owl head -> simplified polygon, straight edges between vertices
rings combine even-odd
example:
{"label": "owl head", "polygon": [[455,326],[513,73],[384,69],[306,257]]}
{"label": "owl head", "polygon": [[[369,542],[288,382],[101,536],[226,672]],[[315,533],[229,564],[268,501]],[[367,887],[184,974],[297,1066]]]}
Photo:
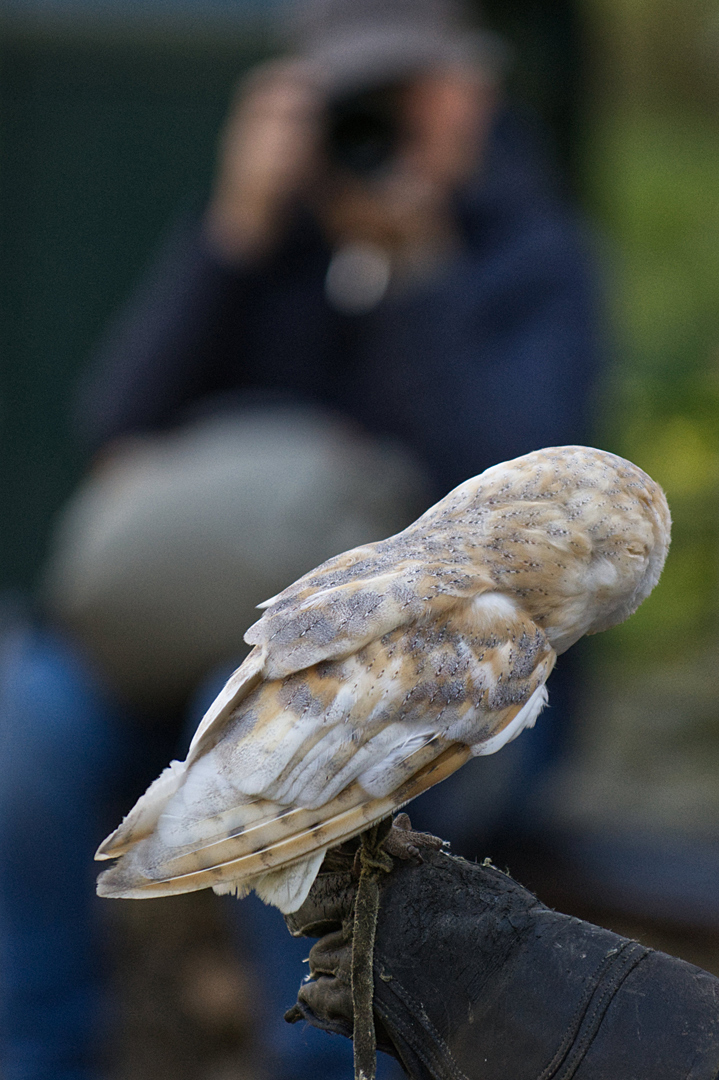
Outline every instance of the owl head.
{"label": "owl head", "polygon": [[539,450],[492,467],[446,497],[455,504],[450,516],[461,521],[498,589],[513,596],[545,631],[556,651],[563,652],[583,635],[596,633],[622,622],[640,605],[657,583],[667,555],[671,523],[668,505],[662,489],[641,468],[614,454],[586,446],[566,446]]}

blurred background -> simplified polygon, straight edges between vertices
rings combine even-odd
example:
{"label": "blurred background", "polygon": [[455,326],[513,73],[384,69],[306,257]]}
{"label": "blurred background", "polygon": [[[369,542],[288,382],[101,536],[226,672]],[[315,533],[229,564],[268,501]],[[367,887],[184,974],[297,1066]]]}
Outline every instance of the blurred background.
{"label": "blurred background", "polygon": [[[607,331],[613,360],[602,388],[595,443],[633,459],[665,487],[674,518],[673,547],[660,587],[628,623],[590,642],[585,652],[587,694],[571,760],[548,785],[544,797],[586,883],[573,892],[530,866],[542,897],[719,972],[719,681],[717,607],[719,538],[719,3],[707,0],[485,0],[481,12],[514,48],[509,91],[519,106],[543,120],[558,174],[589,220],[598,241],[608,285]],[[267,53],[267,0],[0,0],[0,488],[2,511],[0,576],[7,619],[17,598],[31,595],[44,557],[50,523],[80,477],[81,462],[69,434],[67,416],[73,384],[109,316],[126,296],[169,221],[206,195],[220,126],[238,73]],[[251,1042],[251,992],[246,974],[232,962],[210,897],[204,894],[148,905],[110,905],[125,1022],[117,1078],[243,1075],[244,1050]],[[632,892],[602,873],[608,854],[586,837],[651,837],[642,849],[644,886]],[[671,871],[664,882],[651,875],[662,858]],[[631,840],[614,850],[631,862]]]}

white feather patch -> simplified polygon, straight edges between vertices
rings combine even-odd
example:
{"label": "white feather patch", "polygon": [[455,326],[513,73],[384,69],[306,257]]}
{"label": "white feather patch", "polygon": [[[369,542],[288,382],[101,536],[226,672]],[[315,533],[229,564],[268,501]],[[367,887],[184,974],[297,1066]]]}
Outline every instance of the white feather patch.
{"label": "white feather patch", "polygon": [[315,852],[308,858],[289,866],[280,868],[242,881],[229,881],[214,885],[212,890],[219,895],[230,893],[242,897],[253,889],[262,901],[275,906],[286,915],[297,910],[305,901],[326,853],[326,847]]}
{"label": "white feather patch", "polygon": [[436,737],[436,732],[427,729],[405,737],[403,741],[393,747],[382,760],[360,774],[357,778],[363,789],[370,795],[376,798],[385,797],[395,790],[405,777],[401,767],[414,752],[427,744],[431,739]]}
{"label": "white feather patch", "polygon": [[518,608],[516,603],[512,598],[497,592],[486,592],[473,598],[471,605],[472,616],[479,631],[496,631],[498,620],[516,618]]}
{"label": "white feather patch", "polygon": [[[407,723],[398,722],[389,724],[356,750],[348,762],[335,772],[326,774],[324,786],[310,799],[307,792],[303,791],[301,797],[301,805],[309,809],[317,808],[334,798],[347,786],[367,771],[376,766],[380,768],[387,758],[397,747],[406,745],[409,738],[416,733],[416,729],[408,728]],[[413,750],[418,748],[415,743]],[[425,739],[419,745],[424,745]]]}
{"label": "white feather patch", "polygon": [[547,687],[543,684],[537,688],[514,718],[503,730],[486,740],[471,747],[473,756],[487,756],[495,753],[508,743],[514,740],[524,729],[533,727],[539,714],[546,704],[548,699]]}
{"label": "white feather patch", "polygon": [[[316,732],[318,724],[324,722],[308,712],[302,716],[290,711],[282,711],[267,719],[261,730],[252,732],[233,746],[221,745],[217,748],[216,767],[227,771],[235,780],[237,789],[248,795],[264,795],[270,792],[276,779],[291,762],[294,757],[303,753],[306,742],[312,739]],[[215,751],[211,751],[208,757],[215,755]]]}
{"label": "white feather patch", "polygon": [[207,820],[223,813],[226,809],[247,800],[239,792],[231,776],[226,771],[217,768],[214,756],[212,752],[196,760],[188,771],[185,783],[164,805],[156,827],[156,840],[169,848],[180,847],[202,840],[207,834]]}

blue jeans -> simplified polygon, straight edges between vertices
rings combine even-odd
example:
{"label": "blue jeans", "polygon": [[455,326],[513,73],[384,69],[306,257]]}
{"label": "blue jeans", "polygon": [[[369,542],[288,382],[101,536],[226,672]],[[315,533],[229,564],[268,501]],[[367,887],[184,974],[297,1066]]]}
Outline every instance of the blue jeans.
{"label": "blue jeans", "polygon": [[99,902],[94,894],[94,849],[105,831],[112,795],[134,752],[138,733],[133,724],[105,695],[90,669],[68,644],[50,634],[22,627],[5,640],[0,661],[0,991],[0,1072],[5,1080],[57,1079],[78,1080],[95,1075],[95,1037],[102,1029],[108,1005],[102,976],[103,962],[96,925]]}
{"label": "blue jeans", "polygon": [[[90,1080],[103,1074],[100,1047],[113,1015],[106,985],[102,930],[98,919],[103,902],[95,896],[95,847],[176,751],[173,733],[156,731],[112,700],[90,665],[70,642],[47,630],[25,626],[4,641],[0,663],[0,1072],[3,1080]],[[271,1080],[351,1080],[352,1052],[350,1041],[302,1025],[288,1026],[281,1017],[292,1004],[307,967],[303,963],[312,942],[290,938],[280,914],[252,898],[224,903],[244,954],[253,953],[267,1020],[258,1038],[265,1044]],[[399,1076],[398,1067],[382,1054],[381,1077]]]}

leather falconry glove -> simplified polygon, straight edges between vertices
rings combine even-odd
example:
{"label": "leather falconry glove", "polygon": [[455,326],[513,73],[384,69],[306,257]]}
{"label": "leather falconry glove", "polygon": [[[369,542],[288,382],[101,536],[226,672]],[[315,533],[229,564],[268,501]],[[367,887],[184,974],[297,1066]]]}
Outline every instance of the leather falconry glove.
{"label": "leather falconry glove", "polygon": [[[374,952],[374,1017],[378,1048],[396,1057],[412,1080],[714,1080],[719,1076],[719,980],[699,968],[584,921],[550,910],[526,889],[493,866],[473,864],[442,851],[409,829],[409,820],[402,814],[387,838],[386,848],[410,854],[380,878],[380,902]],[[329,854],[305,904],[285,920],[294,936],[320,937],[310,952],[310,979],[299,990],[297,1005],[285,1017],[291,1022],[303,1019],[324,1030],[352,1036],[352,906],[358,880],[352,844]]]}

